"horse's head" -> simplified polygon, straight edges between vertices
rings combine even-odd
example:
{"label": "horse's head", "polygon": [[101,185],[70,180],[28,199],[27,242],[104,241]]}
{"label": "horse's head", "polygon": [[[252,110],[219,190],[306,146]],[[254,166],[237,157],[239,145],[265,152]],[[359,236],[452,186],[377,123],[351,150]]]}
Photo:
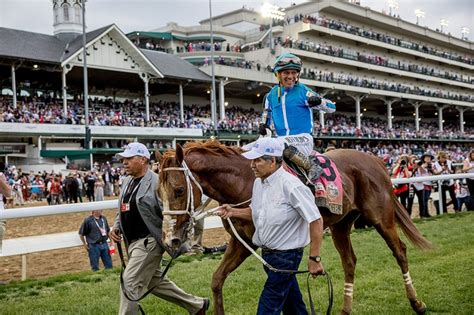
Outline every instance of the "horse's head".
{"label": "horse's head", "polygon": [[192,216],[195,210],[201,203],[202,193],[201,188],[185,161],[182,147],[178,145],[175,151],[167,151],[163,156],[157,151],[156,156],[160,166],[158,192],[163,204],[163,212],[164,216],[163,225],[163,241],[167,245],[175,252],[183,253],[188,251],[191,247],[191,242],[193,238],[193,220]]}

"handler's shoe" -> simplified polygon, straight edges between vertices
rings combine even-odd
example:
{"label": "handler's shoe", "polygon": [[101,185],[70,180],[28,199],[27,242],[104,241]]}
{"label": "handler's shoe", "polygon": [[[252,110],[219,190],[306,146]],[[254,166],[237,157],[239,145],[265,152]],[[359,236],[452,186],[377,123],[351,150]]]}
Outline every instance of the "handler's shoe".
{"label": "handler's shoe", "polygon": [[204,298],[203,306],[202,307],[196,314],[197,315],[205,315],[207,310],[209,309],[210,301],[208,298]]}
{"label": "handler's shoe", "polygon": [[286,146],[283,152],[284,158],[294,163],[306,171],[310,184],[314,184],[315,180],[319,178],[323,172],[323,168],[315,162],[315,157],[308,157],[301,153],[296,147],[292,146]]}

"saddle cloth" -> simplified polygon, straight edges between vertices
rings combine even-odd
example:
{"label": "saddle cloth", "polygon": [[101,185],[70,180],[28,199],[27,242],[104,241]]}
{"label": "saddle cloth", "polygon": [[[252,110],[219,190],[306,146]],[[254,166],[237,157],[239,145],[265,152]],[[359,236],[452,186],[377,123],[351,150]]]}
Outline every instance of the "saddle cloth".
{"label": "saddle cloth", "polygon": [[[315,201],[317,206],[327,208],[331,213],[339,215],[342,214],[343,206],[343,193],[342,180],[339,172],[334,162],[319,152],[313,151],[311,155],[315,158],[315,162],[319,164],[323,168],[323,172],[321,176],[314,181],[314,189]],[[284,164],[285,169],[296,176],[298,176],[297,172],[293,170],[289,165]]]}

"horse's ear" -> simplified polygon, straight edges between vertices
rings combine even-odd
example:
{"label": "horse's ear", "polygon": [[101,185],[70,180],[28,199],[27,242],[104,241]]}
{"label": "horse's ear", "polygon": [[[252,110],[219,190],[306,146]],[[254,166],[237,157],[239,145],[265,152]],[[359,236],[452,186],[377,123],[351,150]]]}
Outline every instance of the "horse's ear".
{"label": "horse's ear", "polygon": [[176,151],[176,160],[179,165],[181,165],[184,159],[184,153],[182,148],[181,145],[177,144]]}
{"label": "horse's ear", "polygon": [[155,157],[157,162],[161,164],[162,160],[163,160],[163,156],[160,151],[160,150],[157,149],[155,152]]}

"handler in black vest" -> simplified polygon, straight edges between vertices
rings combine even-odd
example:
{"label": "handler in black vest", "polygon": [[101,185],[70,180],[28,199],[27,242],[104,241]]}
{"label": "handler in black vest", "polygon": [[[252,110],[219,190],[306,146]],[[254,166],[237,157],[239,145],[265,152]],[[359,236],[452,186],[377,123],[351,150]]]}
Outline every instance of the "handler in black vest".
{"label": "handler in black vest", "polygon": [[128,144],[124,152],[117,154],[118,158],[122,159],[124,168],[129,176],[124,180],[119,200],[119,210],[112,229],[109,235],[112,240],[119,242],[124,239],[129,257],[128,264],[123,274],[123,282],[124,286],[120,292],[120,307],[119,314],[138,314],[138,303],[128,300],[123,293],[124,289],[130,299],[138,299],[150,288],[154,288],[152,294],[183,307],[191,314],[204,314],[209,306],[209,299],[194,296],[185,292],[165,277],[161,280],[161,261],[164,250],[160,245],[162,237],[162,204],[157,193],[158,181],[158,176],[149,169],[150,152],[143,144],[135,142]]}

